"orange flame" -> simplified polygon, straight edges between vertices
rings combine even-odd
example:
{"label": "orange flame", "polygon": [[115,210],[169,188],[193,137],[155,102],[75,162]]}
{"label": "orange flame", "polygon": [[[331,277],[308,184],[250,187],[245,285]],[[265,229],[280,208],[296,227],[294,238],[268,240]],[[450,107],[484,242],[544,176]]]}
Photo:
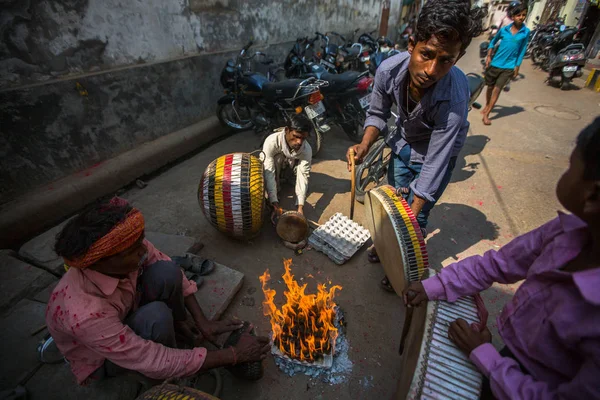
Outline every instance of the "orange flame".
{"label": "orange flame", "polygon": [[324,354],[333,354],[338,331],[333,322],[335,314],[334,308],[336,305],[333,301],[336,290],[342,290],[341,286],[334,286],[327,290],[325,284],[318,284],[317,294],[305,294],[306,284],[299,286],[291,272],[292,259],[284,260],[285,273],[282,277],[288,289],[283,293],[286,299],[286,303],[279,310],[274,302],[276,291],[266,287],[270,277],[268,269],[259,277],[265,297],[263,304],[263,311],[265,316],[269,316],[273,334],[273,342],[280,349],[282,353],[296,359],[312,362]]}

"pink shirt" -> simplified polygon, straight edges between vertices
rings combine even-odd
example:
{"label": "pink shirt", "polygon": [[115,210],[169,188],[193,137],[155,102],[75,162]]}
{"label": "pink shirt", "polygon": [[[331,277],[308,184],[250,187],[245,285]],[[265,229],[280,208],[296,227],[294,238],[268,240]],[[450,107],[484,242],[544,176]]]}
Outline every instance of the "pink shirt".
{"label": "pink shirt", "polygon": [[[131,273],[128,278],[117,279],[92,270],[71,268],[62,278],[52,294],[46,310],[46,321],[50,332],[62,354],[67,358],[78,383],[82,384],[107,359],[124,368],[137,371],[153,379],[162,379],[192,375],[200,369],[205,359],[207,350],[203,348],[188,350],[173,349],[140,337],[122,322],[129,313],[137,308],[135,301],[138,271]],[[149,254],[143,268],[161,260],[170,260],[170,258],[156,249],[149,241],[143,240]],[[182,280],[184,297],[197,292],[196,283],[188,280],[183,276]]]}
{"label": "pink shirt", "polygon": [[526,234],[515,239],[498,251],[488,251],[482,256],[473,256],[445,268],[437,275],[422,282],[430,299],[442,299],[453,301],[458,297],[477,293],[490,287],[493,282],[512,283],[525,279],[510,303],[506,304],[497,320],[499,332],[506,345],[531,375],[524,375],[514,359],[502,357],[491,344],[483,344],[471,352],[470,358],[490,380],[493,393],[499,399],[600,399],[600,267],[575,273],[560,271],[564,266],[578,255],[589,240],[587,225],[576,216],[559,213],[557,218]]}

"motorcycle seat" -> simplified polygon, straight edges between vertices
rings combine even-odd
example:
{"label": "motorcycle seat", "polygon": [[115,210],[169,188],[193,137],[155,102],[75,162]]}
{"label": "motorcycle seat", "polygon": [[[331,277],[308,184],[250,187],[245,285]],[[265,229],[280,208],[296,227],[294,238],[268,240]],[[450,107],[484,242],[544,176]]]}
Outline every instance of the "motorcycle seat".
{"label": "motorcycle seat", "polygon": [[262,92],[265,99],[270,100],[274,100],[280,98],[292,98],[296,92],[299,85],[303,80],[301,79],[292,79],[279,82],[271,83],[265,83],[262,88]]}
{"label": "motorcycle seat", "polygon": [[333,74],[326,72],[320,75],[319,79],[327,81],[330,84],[321,88],[322,93],[332,93],[342,91],[346,89],[353,84],[357,80],[361,73],[356,71],[348,71],[341,74]]}

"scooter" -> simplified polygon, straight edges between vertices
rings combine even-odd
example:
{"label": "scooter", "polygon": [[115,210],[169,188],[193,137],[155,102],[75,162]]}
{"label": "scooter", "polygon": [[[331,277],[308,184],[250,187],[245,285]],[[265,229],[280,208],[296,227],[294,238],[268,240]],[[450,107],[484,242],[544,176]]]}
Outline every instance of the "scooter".
{"label": "scooter", "polygon": [[560,80],[559,85],[562,90],[566,90],[570,85],[573,78],[583,76],[582,70],[586,63],[585,52],[585,46],[580,43],[576,43],[576,38],[583,29],[572,28],[570,27],[564,30],[556,39],[551,48],[548,66],[549,76],[546,82],[552,82],[559,78]]}

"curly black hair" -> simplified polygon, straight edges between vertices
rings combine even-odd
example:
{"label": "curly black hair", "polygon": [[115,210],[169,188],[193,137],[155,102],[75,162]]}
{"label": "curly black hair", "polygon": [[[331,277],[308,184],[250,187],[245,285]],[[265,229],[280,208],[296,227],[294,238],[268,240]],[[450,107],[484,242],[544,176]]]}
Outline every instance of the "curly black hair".
{"label": "curly black hair", "polygon": [[527,3],[518,1],[514,1],[509,4],[509,6],[507,10],[507,15],[511,18],[515,16],[528,9],[528,7]]}
{"label": "curly black hair", "polygon": [[584,179],[591,180],[600,180],[600,115],[589,125],[581,131],[577,138],[577,147],[582,155],[585,167],[584,175]]}
{"label": "curly black hair", "polygon": [[426,42],[433,36],[444,41],[459,41],[462,43],[461,50],[465,50],[471,42],[472,38],[480,35],[483,31],[482,21],[486,14],[484,10],[478,7],[472,8],[470,0],[429,0],[424,5],[419,15],[417,23],[415,37],[417,42]]}
{"label": "curly black hair", "polygon": [[112,230],[114,226],[123,221],[132,208],[129,204],[117,205],[105,201],[94,203],[67,223],[60,233],[56,237],[54,249],[57,255],[66,258],[74,258],[82,255],[98,240]]}

